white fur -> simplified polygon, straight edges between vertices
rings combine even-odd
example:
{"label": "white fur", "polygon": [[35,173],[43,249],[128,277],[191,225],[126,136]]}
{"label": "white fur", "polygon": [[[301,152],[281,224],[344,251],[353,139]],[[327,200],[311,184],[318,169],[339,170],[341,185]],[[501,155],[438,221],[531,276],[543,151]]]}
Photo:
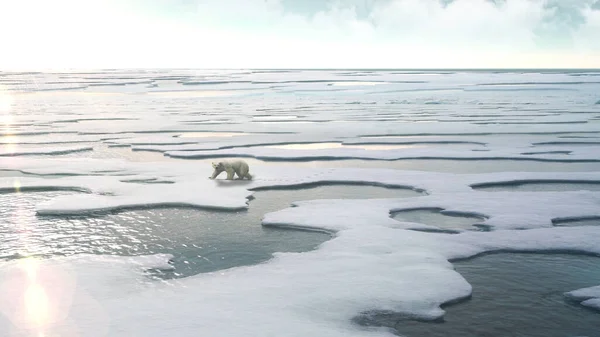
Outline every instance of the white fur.
{"label": "white fur", "polygon": [[238,178],[235,180],[240,180],[246,178],[250,180],[252,179],[252,175],[249,172],[249,166],[245,161],[241,160],[236,160],[234,161],[222,161],[215,163],[214,161],[212,164],[214,171],[210,179],[215,179],[218,175],[224,171],[227,172],[227,180],[231,180],[234,178],[234,174],[237,174]]}

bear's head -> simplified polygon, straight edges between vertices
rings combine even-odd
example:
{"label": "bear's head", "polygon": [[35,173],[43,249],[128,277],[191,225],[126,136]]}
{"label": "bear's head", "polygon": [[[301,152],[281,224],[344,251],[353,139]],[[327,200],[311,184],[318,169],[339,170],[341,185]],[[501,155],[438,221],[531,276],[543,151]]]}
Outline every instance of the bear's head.
{"label": "bear's head", "polygon": [[216,170],[224,170],[224,166],[222,162],[212,162],[212,167]]}

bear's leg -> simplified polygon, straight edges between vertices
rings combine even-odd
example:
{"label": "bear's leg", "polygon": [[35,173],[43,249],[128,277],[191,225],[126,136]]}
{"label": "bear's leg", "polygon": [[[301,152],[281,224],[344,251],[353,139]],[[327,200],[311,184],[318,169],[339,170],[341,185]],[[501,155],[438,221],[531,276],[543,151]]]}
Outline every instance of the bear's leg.
{"label": "bear's leg", "polygon": [[216,168],[215,169],[211,177],[208,178],[213,179],[215,179],[219,174],[223,172],[223,171]]}
{"label": "bear's leg", "polygon": [[247,164],[241,164],[238,170],[238,176],[241,178],[239,179],[243,179],[247,177],[249,170],[249,168]]}
{"label": "bear's leg", "polygon": [[235,171],[232,169],[226,170],[227,172],[227,180],[233,180],[234,175]]}
{"label": "bear's leg", "polygon": [[248,168],[247,165],[241,165],[237,170],[236,172],[239,178],[240,179],[244,179],[246,176],[248,172]]}

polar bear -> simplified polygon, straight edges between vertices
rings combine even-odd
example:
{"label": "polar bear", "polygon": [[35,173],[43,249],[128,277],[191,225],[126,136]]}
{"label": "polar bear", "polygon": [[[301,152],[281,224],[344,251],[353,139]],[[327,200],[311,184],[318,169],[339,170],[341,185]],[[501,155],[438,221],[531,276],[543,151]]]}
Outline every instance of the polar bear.
{"label": "polar bear", "polygon": [[232,180],[234,177],[234,172],[239,177],[235,180],[240,180],[245,178],[252,179],[252,176],[249,172],[249,166],[245,161],[241,160],[236,160],[234,161],[227,161],[213,162],[212,164],[214,171],[210,179],[215,179],[218,175],[224,171],[227,172],[227,180]]}

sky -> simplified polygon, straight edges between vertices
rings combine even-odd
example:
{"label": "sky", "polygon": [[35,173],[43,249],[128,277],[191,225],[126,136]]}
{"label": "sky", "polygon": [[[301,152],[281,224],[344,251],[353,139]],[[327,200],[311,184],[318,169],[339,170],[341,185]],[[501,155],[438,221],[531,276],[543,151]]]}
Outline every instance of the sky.
{"label": "sky", "polygon": [[128,68],[600,68],[600,0],[17,0],[0,0],[0,70]]}

